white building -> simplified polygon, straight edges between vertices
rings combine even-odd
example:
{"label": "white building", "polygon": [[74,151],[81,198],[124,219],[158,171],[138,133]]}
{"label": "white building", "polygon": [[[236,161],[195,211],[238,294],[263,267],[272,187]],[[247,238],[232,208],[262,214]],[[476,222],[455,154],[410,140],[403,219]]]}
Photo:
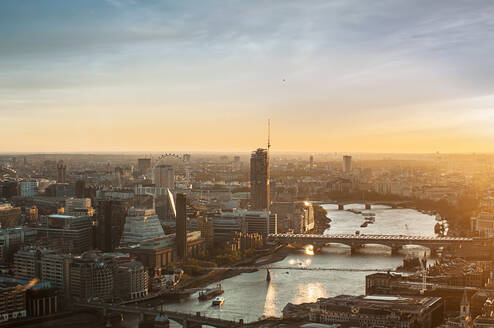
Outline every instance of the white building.
{"label": "white building", "polygon": [[143,240],[166,236],[159,219],[154,209],[142,209],[130,208],[125,221],[124,229],[121,238],[120,245],[123,246],[134,243],[137,243]]}

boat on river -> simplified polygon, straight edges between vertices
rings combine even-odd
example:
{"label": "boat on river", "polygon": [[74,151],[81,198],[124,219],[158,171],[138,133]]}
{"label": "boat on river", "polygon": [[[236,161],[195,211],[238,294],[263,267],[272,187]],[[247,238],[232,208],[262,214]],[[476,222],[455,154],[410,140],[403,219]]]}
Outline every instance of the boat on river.
{"label": "boat on river", "polygon": [[212,298],[222,294],[224,293],[224,291],[221,285],[222,284],[217,284],[217,286],[216,287],[204,289],[199,292],[199,294],[198,299],[202,301],[212,299]]}
{"label": "boat on river", "polygon": [[217,297],[212,301],[212,305],[215,306],[219,306],[223,305],[224,301],[225,301],[224,297]]}

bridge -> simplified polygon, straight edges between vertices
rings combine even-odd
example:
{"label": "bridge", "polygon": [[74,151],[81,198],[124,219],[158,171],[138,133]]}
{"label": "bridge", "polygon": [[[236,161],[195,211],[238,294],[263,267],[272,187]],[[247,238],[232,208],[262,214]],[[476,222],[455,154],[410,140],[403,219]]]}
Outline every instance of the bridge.
{"label": "bridge", "polygon": [[399,235],[388,235],[346,234],[330,234],[326,235],[312,234],[269,234],[267,240],[281,244],[300,243],[309,244],[317,246],[323,246],[332,243],[336,243],[346,245],[351,248],[352,253],[362,246],[370,244],[384,245],[390,247],[393,253],[397,253],[403,246],[412,245],[424,246],[430,249],[432,253],[436,252],[439,247],[459,247],[468,246],[473,243],[473,238],[459,237],[437,237],[421,236]]}
{"label": "bridge", "polygon": [[345,210],[345,205],[354,204],[364,204],[366,210],[370,210],[373,205],[384,205],[389,206],[393,208],[404,207],[410,206],[414,202],[410,201],[376,201],[354,200],[341,201],[333,200],[327,200],[325,201],[312,201],[312,203],[317,204],[329,204],[338,205],[338,210]]}
{"label": "bridge", "polygon": [[280,270],[287,271],[291,270],[300,271],[325,271],[348,272],[389,272],[395,270],[392,268],[342,268],[334,267],[336,268],[324,267],[314,267],[306,266],[302,263],[299,263],[299,266],[243,266],[221,267],[207,267],[206,270],[235,270],[240,271],[263,270]]}
{"label": "bridge", "polygon": [[245,326],[242,319],[238,321],[228,320],[204,316],[199,311],[194,314],[171,311],[164,311],[153,308],[116,304],[102,303],[96,303],[79,303],[73,304],[77,307],[102,311],[104,316],[106,316],[108,312],[127,313],[138,315],[141,323],[143,321],[145,316],[155,317],[160,314],[166,315],[169,319],[181,324],[184,328],[197,327],[204,325],[220,328],[237,327],[243,327]]}

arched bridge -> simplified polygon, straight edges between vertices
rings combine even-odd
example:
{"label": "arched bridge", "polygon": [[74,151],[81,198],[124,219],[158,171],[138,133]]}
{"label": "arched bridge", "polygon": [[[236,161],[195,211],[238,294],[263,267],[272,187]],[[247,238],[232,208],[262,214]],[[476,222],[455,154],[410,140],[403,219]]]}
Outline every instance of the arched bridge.
{"label": "arched bridge", "polygon": [[245,326],[242,319],[239,321],[227,320],[205,316],[198,312],[194,314],[171,311],[163,311],[153,308],[123,305],[104,303],[76,303],[75,307],[87,308],[102,311],[106,317],[107,312],[128,313],[134,314],[139,316],[140,321],[144,320],[144,316],[150,316],[154,318],[157,315],[162,313],[172,320],[182,325],[184,328],[189,327],[200,327],[201,325],[205,325],[219,328],[240,327]]}
{"label": "arched bridge", "polygon": [[352,251],[357,249],[364,245],[371,244],[385,245],[391,248],[392,252],[396,252],[404,246],[409,245],[417,245],[427,247],[433,252],[439,248],[448,246],[459,247],[468,246],[473,242],[473,238],[459,237],[437,237],[421,236],[399,235],[394,235],[342,234],[330,234],[326,235],[312,234],[269,234],[267,240],[283,244],[298,243],[302,243],[322,246],[329,243],[337,243],[346,245],[351,247]]}
{"label": "arched bridge", "polygon": [[345,210],[345,205],[356,204],[364,204],[366,210],[370,210],[374,205],[384,205],[392,207],[392,208],[405,207],[412,205],[414,203],[411,201],[390,201],[392,200],[379,201],[354,200],[339,201],[335,200],[325,200],[323,201],[312,201],[312,203],[317,204],[329,204],[338,205],[338,210]]}

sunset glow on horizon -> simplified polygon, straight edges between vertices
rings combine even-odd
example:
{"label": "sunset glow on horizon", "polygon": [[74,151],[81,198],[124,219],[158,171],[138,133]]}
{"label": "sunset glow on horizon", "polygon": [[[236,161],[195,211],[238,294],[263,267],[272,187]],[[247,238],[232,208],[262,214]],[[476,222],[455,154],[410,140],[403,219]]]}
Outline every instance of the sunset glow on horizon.
{"label": "sunset glow on horizon", "polygon": [[113,0],[103,1],[8,1],[0,3],[0,152],[96,152],[185,150],[196,151],[249,151],[267,144],[267,118],[271,119],[272,151],[424,153],[439,152],[447,153],[494,152],[494,5],[489,1],[385,1],[373,4],[363,1],[273,1],[193,2]]}

